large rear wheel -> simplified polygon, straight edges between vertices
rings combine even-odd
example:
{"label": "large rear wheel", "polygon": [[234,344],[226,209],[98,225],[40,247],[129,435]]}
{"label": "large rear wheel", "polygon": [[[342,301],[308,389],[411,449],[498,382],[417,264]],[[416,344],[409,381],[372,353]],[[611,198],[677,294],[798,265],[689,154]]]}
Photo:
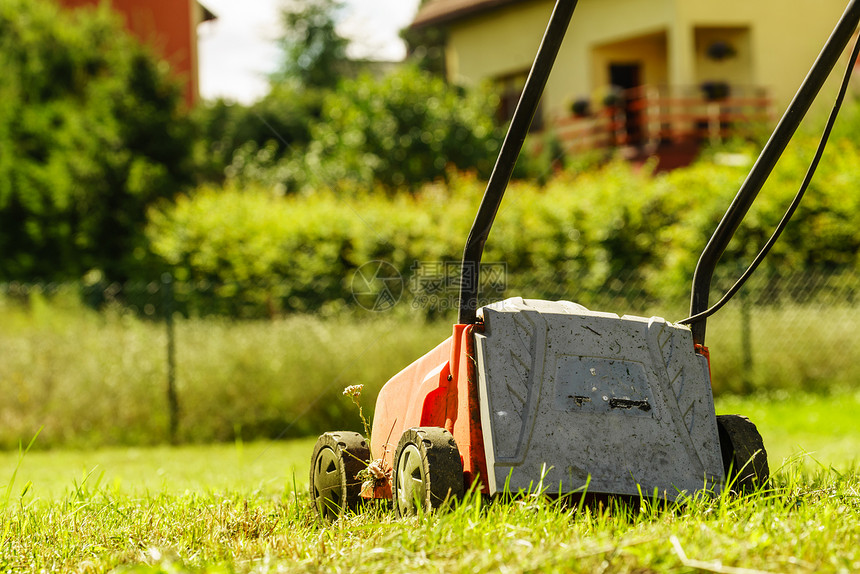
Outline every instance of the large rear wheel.
{"label": "large rear wheel", "polygon": [[348,510],[356,510],[360,501],[361,481],[355,477],[369,463],[370,453],[367,440],[360,434],[352,431],[339,431],[326,433],[320,436],[314,448],[311,462],[310,481],[310,492],[318,515],[324,520],[331,521],[341,516]]}
{"label": "large rear wheel", "polygon": [[769,469],[766,452],[762,438],[755,425],[746,417],[739,415],[717,415],[717,422],[723,463],[727,481],[729,487],[738,492],[750,492],[764,485],[769,480]]}

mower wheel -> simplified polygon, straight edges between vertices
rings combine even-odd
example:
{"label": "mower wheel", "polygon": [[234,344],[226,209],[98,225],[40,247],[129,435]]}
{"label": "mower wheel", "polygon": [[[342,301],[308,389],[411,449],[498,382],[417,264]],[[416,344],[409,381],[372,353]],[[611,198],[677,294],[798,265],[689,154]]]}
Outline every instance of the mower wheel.
{"label": "mower wheel", "polygon": [[462,463],[457,445],[451,433],[440,427],[417,427],[409,429],[403,433],[397,447],[394,460],[393,489],[394,506],[397,516],[408,516],[416,514],[420,508],[425,511],[441,508],[463,497],[464,493],[464,479]]}
{"label": "mower wheel", "polygon": [[369,463],[370,453],[368,442],[361,434],[350,431],[327,432],[320,436],[315,445],[311,461],[310,480],[310,492],[316,511],[323,520],[332,521],[343,515],[348,510],[355,511],[360,501],[361,481],[355,477]]}
{"label": "mower wheel", "polygon": [[762,438],[755,425],[746,417],[739,415],[717,415],[717,422],[721,451],[726,478],[730,487],[739,492],[750,492],[760,487],[766,483],[769,477],[769,470],[766,452]]}

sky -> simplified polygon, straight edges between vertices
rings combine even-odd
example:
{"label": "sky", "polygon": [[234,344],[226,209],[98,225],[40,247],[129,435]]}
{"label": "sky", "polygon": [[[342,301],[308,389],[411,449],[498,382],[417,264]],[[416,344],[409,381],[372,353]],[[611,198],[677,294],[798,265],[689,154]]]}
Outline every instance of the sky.
{"label": "sky", "polygon": [[[243,103],[249,103],[263,96],[267,90],[266,75],[277,68],[279,55],[275,41],[280,34],[279,9],[285,0],[203,0],[203,4],[218,16],[218,20],[202,24],[199,28],[199,71],[201,96],[206,99],[221,97]],[[351,41],[348,51],[349,57],[385,60],[399,60],[405,56],[405,47],[398,37],[398,31],[409,24],[417,9],[418,0],[345,0],[345,10],[337,31]]]}

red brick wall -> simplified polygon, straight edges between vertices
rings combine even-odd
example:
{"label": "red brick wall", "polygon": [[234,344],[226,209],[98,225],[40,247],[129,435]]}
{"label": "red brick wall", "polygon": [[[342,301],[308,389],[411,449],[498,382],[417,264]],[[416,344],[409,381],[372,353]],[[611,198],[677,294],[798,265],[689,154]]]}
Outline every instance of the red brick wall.
{"label": "red brick wall", "polygon": [[[198,98],[197,51],[196,23],[194,16],[196,12],[196,0],[108,0],[114,9],[123,16],[127,28],[140,39],[154,48],[170,65],[177,77],[185,83],[185,100],[190,108]],[[72,8],[89,5],[98,5],[101,0],[59,0],[61,5]]]}

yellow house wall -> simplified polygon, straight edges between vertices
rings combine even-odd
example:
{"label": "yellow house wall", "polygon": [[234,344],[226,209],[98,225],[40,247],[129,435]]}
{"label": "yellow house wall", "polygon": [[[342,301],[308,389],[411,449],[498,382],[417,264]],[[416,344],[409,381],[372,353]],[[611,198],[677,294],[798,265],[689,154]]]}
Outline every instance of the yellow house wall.
{"label": "yellow house wall", "polygon": [[719,0],[676,0],[679,26],[684,28],[685,40],[689,42],[688,49],[679,56],[677,80],[681,83],[694,83],[704,79],[696,69],[693,29],[697,26],[706,27],[722,26],[731,27],[749,27],[751,82],[768,89],[780,111],[790,101],[847,5],[847,0]]}
{"label": "yellow house wall", "polygon": [[[544,94],[544,106],[550,116],[559,114],[566,110],[573,99],[595,95],[595,90],[604,84],[595,77],[592,50],[597,47],[642,36],[664,33],[672,20],[673,0],[580,0]],[[489,78],[495,78],[530,69],[554,4],[552,0],[542,0],[517,4],[457,23],[450,30],[447,55],[449,76],[457,83],[471,84]],[[645,72],[657,78],[665,77],[667,68],[652,62],[657,49],[652,43],[646,43],[641,59],[651,61]]]}
{"label": "yellow house wall", "polygon": [[489,12],[485,15],[456,23],[450,29],[446,55],[449,76],[455,83],[470,84],[483,79],[511,75],[530,68],[553,5],[551,1],[536,1]]}
{"label": "yellow house wall", "polygon": [[[768,88],[780,110],[789,102],[845,7],[847,0],[629,0],[580,0],[544,95],[544,106],[550,116],[564,113],[572,100],[581,97],[594,96],[607,83],[608,63],[617,57],[629,62],[631,53],[643,64],[644,82],[694,87],[720,70],[727,80]],[[468,84],[524,71],[530,68],[554,4],[553,0],[534,0],[491,11],[451,25],[447,53],[449,77],[457,83]],[[700,30],[698,51],[696,28],[748,28],[737,38],[742,45],[737,61],[717,63],[703,61]],[[664,49],[667,53],[664,63],[657,63]],[[664,39],[662,48],[656,38]]]}

